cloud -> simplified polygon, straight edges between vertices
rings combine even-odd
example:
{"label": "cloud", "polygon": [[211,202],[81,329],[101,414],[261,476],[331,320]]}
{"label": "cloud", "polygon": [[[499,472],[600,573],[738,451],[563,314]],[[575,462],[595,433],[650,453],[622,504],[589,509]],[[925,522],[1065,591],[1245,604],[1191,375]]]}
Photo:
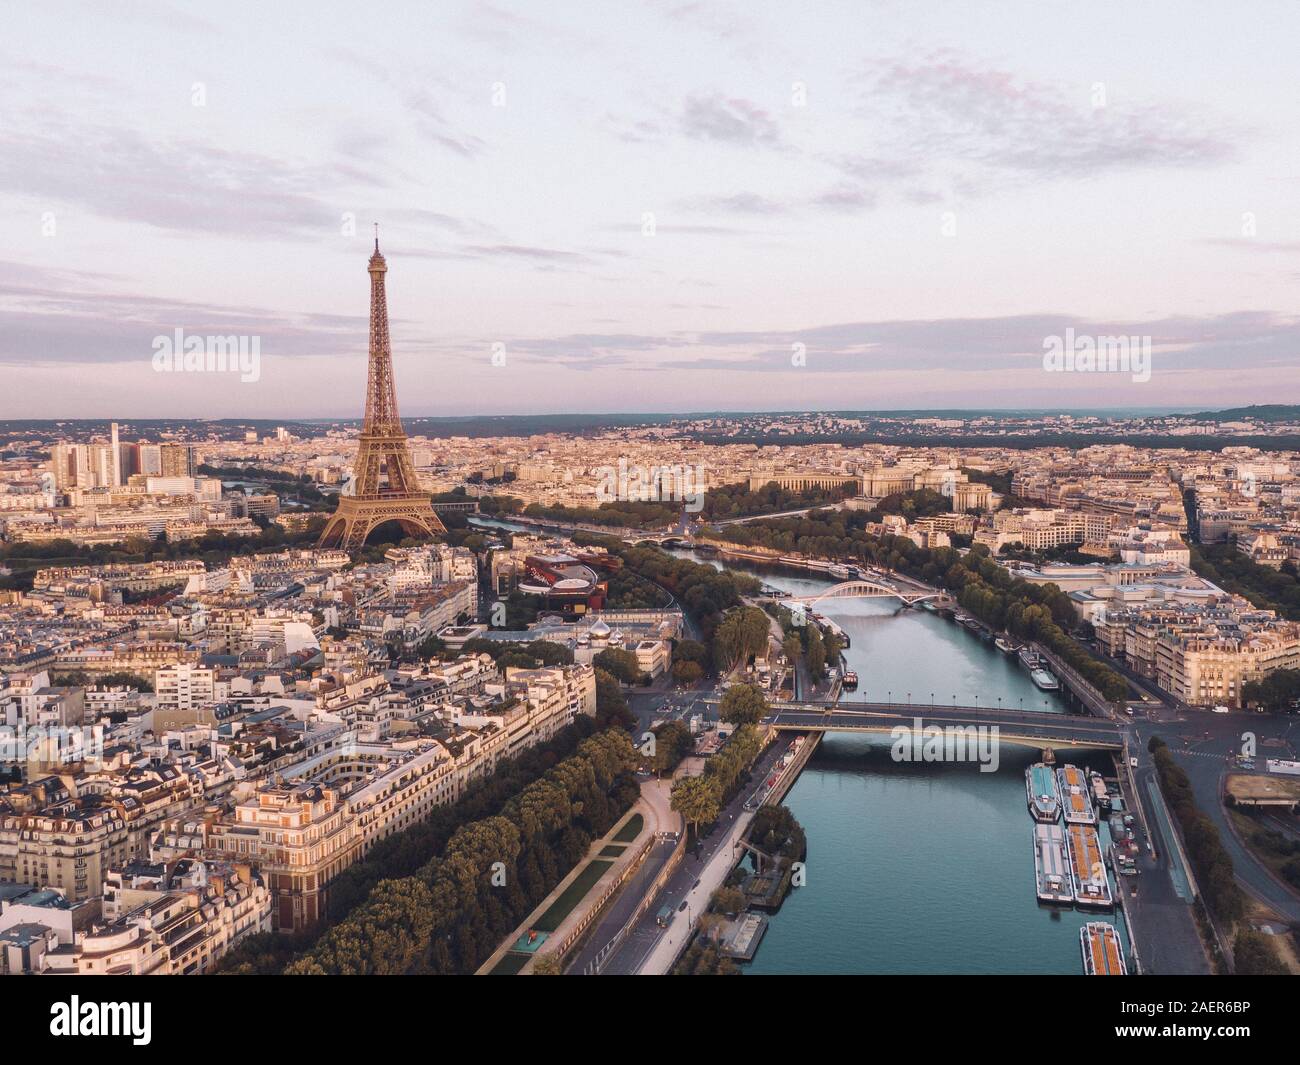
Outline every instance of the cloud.
{"label": "cloud", "polygon": [[998,317],[839,323],[792,330],[728,331],[685,331],[661,334],[580,334],[512,341],[511,352],[577,369],[616,365],[646,372],[731,371],[746,373],[791,372],[794,345],[803,345],[808,365],[798,372],[862,375],[892,372],[1040,372],[1046,340],[1073,328],[1075,335],[1151,337],[1155,369],[1212,370],[1230,366],[1236,371],[1295,368],[1294,352],[1300,343],[1300,319],[1257,311],[1242,311],[1206,317],[1179,316],[1143,321],[1090,320],[1061,314],[1030,314]]}
{"label": "cloud", "polygon": [[486,144],[482,139],[470,133],[458,130],[445,117],[440,106],[427,90],[420,89],[406,93],[404,100],[408,111],[413,117],[417,134],[425,140],[441,146],[466,159],[472,159],[484,153]]}
{"label": "cloud", "polygon": [[7,326],[0,334],[0,365],[112,363],[150,359],[153,337],[171,334],[177,327],[192,335],[259,335],[264,355],[331,355],[366,351],[368,319],[364,316],[321,314],[292,315],[249,307],[235,307],[155,297],[106,288],[112,282],[102,276],[62,271],[34,270],[0,262],[0,309]]}
{"label": "cloud", "polygon": [[1116,98],[1093,101],[1090,87],[1067,92],[1059,86],[1022,81],[1006,71],[978,66],[952,50],[938,50],[918,62],[897,60],[884,62],[872,69],[859,109],[860,114],[883,120],[894,132],[893,151],[884,155],[888,165],[906,171],[933,171],[935,162],[972,164],[988,170],[1050,178],[1078,178],[1127,169],[1179,169],[1217,165],[1237,158],[1236,133],[1190,109],[1159,103],[1142,104]]}
{"label": "cloud", "polygon": [[219,235],[253,235],[265,237],[297,237],[337,232],[341,211],[338,203],[322,199],[319,190],[341,185],[339,175],[329,167],[292,166],[271,157],[184,139],[152,140],[129,128],[73,122],[47,115],[46,130],[10,127],[0,134],[0,191],[21,195],[54,208],[73,203],[104,217],[168,229]]}
{"label": "cloud", "polygon": [[692,95],[686,99],[680,121],[680,128],[688,137],[750,147],[776,146],[781,140],[776,123],[766,111],[746,100],[727,98],[719,94],[708,95]]}
{"label": "cloud", "polygon": [[728,195],[704,195],[689,197],[680,201],[680,206],[686,210],[711,214],[726,213],[767,216],[789,213],[789,206],[764,196],[750,192],[740,192]]}

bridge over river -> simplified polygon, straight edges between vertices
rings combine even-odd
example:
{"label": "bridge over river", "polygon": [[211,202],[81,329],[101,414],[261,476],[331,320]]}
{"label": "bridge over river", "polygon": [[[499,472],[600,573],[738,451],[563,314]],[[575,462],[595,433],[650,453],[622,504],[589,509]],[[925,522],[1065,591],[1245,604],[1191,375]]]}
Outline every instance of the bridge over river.
{"label": "bridge over river", "polygon": [[845,705],[777,702],[772,704],[773,713],[767,720],[772,727],[782,731],[888,733],[900,726],[913,727],[918,719],[923,727],[997,728],[1000,741],[1034,747],[1073,747],[1122,750],[1125,745],[1125,729],[1116,722],[1089,716],[1046,713],[984,707],[910,705],[895,703],[856,703]]}
{"label": "bridge over river", "polygon": [[810,608],[825,600],[832,599],[865,598],[895,598],[910,606],[925,600],[951,601],[951,597],[939,590],[916,587],[901,588],[886,582],[864,578],[858,578],[836,584],[816,594],[793,597],[757,597],[765,601],[788,602],[802,602]]}

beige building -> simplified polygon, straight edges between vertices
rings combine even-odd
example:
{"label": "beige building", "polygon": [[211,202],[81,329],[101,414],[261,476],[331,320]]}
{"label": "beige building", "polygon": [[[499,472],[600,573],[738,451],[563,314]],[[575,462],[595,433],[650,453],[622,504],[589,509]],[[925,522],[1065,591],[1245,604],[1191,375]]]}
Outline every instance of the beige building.
{"label": "beige building", "polygon": [[46,953],[41,971],[52,974],[101,975],[182,975],[203,973],[212,968],[219,958],[245,937],[271,930],[272,902],[270,891],[247,863],[215,866],[186,859],[174,864],[187,872],[185,880],[158,866],[155,871],[138,863],[108,874],[103,903],[103,919]]}

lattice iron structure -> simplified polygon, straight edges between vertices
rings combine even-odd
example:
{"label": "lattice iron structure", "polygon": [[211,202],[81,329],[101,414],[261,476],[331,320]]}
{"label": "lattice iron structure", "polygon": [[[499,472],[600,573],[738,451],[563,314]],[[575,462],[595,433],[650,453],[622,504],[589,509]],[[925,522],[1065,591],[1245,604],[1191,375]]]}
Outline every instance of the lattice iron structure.
{"label": "lattice iron structure", "polygon": [[386,261],[380,252],[376,233],[375,249],[367,267],[371,280],[368,374],[364,422],[354,469],[354,493],[340,496],[337,508],[320,535],[321,547],[340,547],[347,550],[359,549],[377,526],[396,520],[409,537],[431,537],[446,531],[432,506],[430,493],[421,490],[398,411],[392,363],[385,287]]}

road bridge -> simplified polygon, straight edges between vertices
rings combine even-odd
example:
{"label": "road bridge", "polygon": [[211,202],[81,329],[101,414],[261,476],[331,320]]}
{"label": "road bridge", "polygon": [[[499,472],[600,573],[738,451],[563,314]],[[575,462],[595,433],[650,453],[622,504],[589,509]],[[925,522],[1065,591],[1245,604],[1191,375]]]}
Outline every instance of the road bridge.
{"label": "road bridge", "polygon": [[901,726],[911,728],[919,720],[922,726],[997,728],[1000,741],[1034,747],[1077,747],[1121,750],[1124,745],[1124,729],[1113,721],[1086,716],[962,706],[933,706],[875,703],[832,704],[775,702],[771,704],[773,712],[766,722],[779,731],[889,733]]}

